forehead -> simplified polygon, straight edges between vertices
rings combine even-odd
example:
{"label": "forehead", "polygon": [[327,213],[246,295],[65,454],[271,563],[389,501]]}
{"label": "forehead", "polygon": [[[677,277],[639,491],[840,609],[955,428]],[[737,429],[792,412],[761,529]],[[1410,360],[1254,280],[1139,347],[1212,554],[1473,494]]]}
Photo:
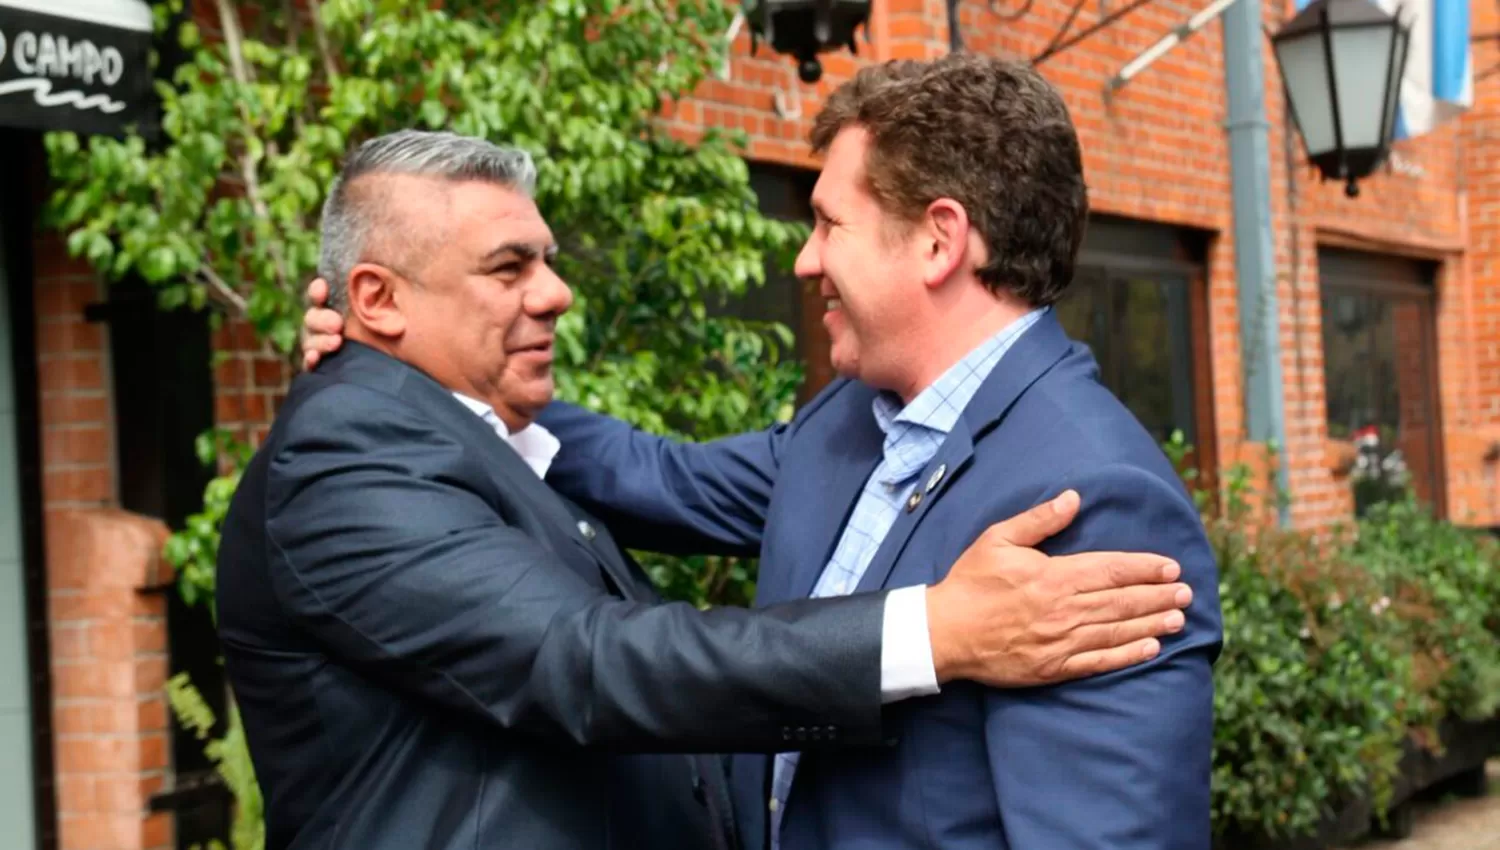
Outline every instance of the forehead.
{"label": "forehead", "polygon": [[[552,233],[533,200],[524,193],[495,184],[481,181],[468,181],[450,185],[448,189],[448,212],[455,237],[464,242],[519,242],[541,246],[550,245],[553,239]],[[489,250],[494,245],[482,245],[481,250]]]}
{"label": "forehead", "polygon": [[868,134],[862,127],[850,126],[839,131],[827,150],[821,172],[813,190],[812,201],[815,207],[827,210],[846,207],[871,200],[863,187],[866,154],[868,147]]}

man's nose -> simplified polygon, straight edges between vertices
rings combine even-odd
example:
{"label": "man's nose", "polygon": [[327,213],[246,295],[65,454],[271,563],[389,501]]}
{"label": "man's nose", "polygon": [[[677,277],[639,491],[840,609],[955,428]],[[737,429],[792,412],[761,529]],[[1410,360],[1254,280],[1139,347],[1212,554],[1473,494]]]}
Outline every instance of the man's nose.
{"label": "man's nose", "polygon": [[794,275],[800,279],[807,280],[815,280],[823,276],[823,272],[818,251],[814,243],[816,238],[814,235],[805,242],[794,263]]}
{"label": "man's nose", "polygon": [[523,303],[526,311],[531,316],[540,318],[557,316],[567,311],[571,305],[573,298],[571,289],[550,266],[543,266],[537,273]]}

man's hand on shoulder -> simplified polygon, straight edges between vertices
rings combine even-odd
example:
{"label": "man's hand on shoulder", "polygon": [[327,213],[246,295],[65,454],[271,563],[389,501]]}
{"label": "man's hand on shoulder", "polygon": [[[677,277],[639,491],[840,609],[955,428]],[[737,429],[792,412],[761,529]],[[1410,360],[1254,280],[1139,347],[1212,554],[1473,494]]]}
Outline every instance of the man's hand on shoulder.
{"label": "man's hand on shoulder", "polygon": [[1049,684],[1113,671],[1149,660],[1160,652],[1160,637],[1182,630],[1193,591],[1178,580],[1181,567],[1169,558],[1148,553],[1092,552],[1052,557],[1032,548],[1068,526],[1079,512],[1079,494],[1070,490],[1050,501],[988,528],[960,557],[945,579],[927,590],[928,624],[937,681],[970,680],[996,687],[1021,687]]}
{"label": "man's hand on shoulder", "polygon": [[320,360],[322,355],[336,351],[342,344],[343,317],[337,312],[325,306],[328,298],[329,290],[328,283],[321,277],[309,283],[308,292],[310,307],[304,315],[302,340],[303,364],[305,371],[311,371]]}

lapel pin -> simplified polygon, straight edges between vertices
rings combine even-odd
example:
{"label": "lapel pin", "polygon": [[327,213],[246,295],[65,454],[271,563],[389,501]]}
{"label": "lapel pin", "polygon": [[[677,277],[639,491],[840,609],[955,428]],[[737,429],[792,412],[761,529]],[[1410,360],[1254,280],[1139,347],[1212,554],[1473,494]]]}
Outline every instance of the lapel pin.
{"label": "lapel pin", "polygon": [[941,464],[933,473],[928,480],[925,487],[925,491],[930,493],[938,484],[943,477],[946,471],[946,464]]}
{"label": "lapel pin", "polygon": [[922,501],[922,492],[913,492],[907,501],[907,509],[909,513],[914,511]]}
{"label": "lapel pin", "polygon": [[595,536],[596,532],[590,523],[584,520],[580,520],[577,524],[578,530],[586,540],[592,540]]}

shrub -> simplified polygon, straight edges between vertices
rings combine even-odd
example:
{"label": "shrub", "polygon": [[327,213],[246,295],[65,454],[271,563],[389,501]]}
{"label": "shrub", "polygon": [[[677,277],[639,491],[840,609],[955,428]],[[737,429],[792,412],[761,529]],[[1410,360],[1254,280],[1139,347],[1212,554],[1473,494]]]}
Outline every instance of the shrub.
{"label": "shrub", "polygon": [[1409,497],[1373,509],[1360,521],[1320,536],[1278,528],[1249,512],[1247,495],[1257,489],[1244,466],[1229,469],[1222,494],[1198,494],[1218,560],[1226,646],[1215,668],[1214,832],[1222,842],[1248,837],[1285,838],[1310,834],[1347,803],[1367,798],[1381,817],[1389,804],[1408,741],[1432,750],[1438,723],[1451,718],[1474,719],[1492,716],[1500,700],[1500,564],[1495,541],[1434,518]]}

